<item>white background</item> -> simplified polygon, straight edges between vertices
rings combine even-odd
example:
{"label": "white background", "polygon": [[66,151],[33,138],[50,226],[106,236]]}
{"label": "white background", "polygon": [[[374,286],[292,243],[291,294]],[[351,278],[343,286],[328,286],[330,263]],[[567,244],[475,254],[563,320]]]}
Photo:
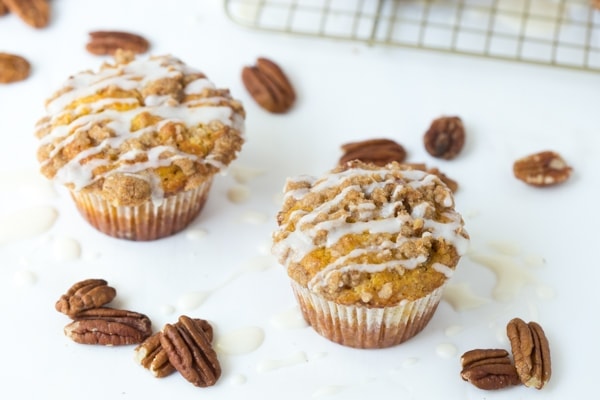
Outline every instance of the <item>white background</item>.
{"label": "white background", "polygon": [[[0,86],[0,223],[33,206],[51,206],[59,213],[55,223],[42,233],[18,238],[5,233],[0,245],[0,306],[2,353],[0,391],[14,398],[181,398],[305,399],[311,397],[355,399],[390,395],[406,399],[458,398],[477,399],[580,398],[594,390],[594,365],[600,354],[597,343],[598,323],[595,308],[599,277],[597,249],[599,217],[596,209],[600,182],[599,132],[600,74],[400,49],[255,32],[239,27],[226,18],[221,1],[95,1],[53,0],[51,25],[35,31],[13,15],[0,18],[0,50],[24,55],[32,64],[32,76],[24,82]],[[286,329],[273,324],[279,314],[295,307],[285,272],[268,254],[279,194],[287,176],[322,173],[336,165],[342,142],[387,136],[405,145],[409,161],[436,166],[461,184],[455,198],[472,238],[472,253],[514,261],[532,277],[509,301],[495,301],[492,292],[497,280],[492,271],[467,256],[461,262],[452,283],[467,286],[487,303],[471,310],[456,311],[445,300],[424,332],[400,346],[382,350],[357,350],[340,347],[316,335],[310,328]],[[148,37],[153,55],[170,53],[206,73],[212,81],[244,102],[247,112],[246,144],[233,167],[264,172],[243,185],[251,195],[240,205],[227,200],[227,191],[238,186],[233,173],[217,177],[205,210],[186,232],[152,243],[136,243],[109,238],[93,230],[80,218],[65,191],[48,192],[36,177],[34,123],[44,115],[43,101],[72,73],[97,68],[106,58],[86,54],[87,32],[101,29],[128,30]],[[54,310],[54,302],[73,282],[90,277],[105,278],[119,291],[114,305],[146,313],[158,329],[182,313],[211,320],[217,339],[239,328],[259,327],[266,335],[260,348],[243,355],[220,355],[224,373],[215,387],[199,390],[177,375],[159,381],[133,361],[132,347],[111,348],[77,345],[62,334],[68,318]],[[473,348],[509,347],[502,329],[515,316],[540,322],[547,334],[552,350],[553,378],[541,392],[520,386],[495,392],[482,392],[460,379],[460,354]],[[272,115],[257,107],[240,82],[241,69],[260,56],[272,58],[287,72],[298,93],[297,105],[286,115]],[[512,177],[512,163],[516,158],[545,149],[558,150],[575,170],[569,182],[546,190],[529,187]],[[442,115],[460,115],[469,135],[463,153],[453,161],[434,160],[423,149],[422,136],[432,119]],[[265,361],[290,360],[299,353],[307,360],[264,373],[257,369]],[[213,291],[200,306],[187,310],[180,300],[184,294]],[[60,243],[78,243],[80,255],[66,260]],[[261,262],[265,270],[237,273],[244,268]],[[437,353],[446,344],[456,353]],[[543,258],[543,266],[526,262]],[[202,238],[192,232],[207,232]],[[165,314],[165,305],[175,309]]]}

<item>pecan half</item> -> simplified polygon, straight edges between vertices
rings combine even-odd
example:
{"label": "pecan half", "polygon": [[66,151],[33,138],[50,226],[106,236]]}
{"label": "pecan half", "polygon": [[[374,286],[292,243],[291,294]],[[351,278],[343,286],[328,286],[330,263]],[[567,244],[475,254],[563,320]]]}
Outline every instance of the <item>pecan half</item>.
{"label": "pecan half", "polygon": [[295,91],[287,77],[280,67],[271,60],[264,58],[258,58],[255,65],[244,67],[242,71],[242,80],[245,87],[256,102],[263,108],[273,113],[285,113],[291,108],[295,101],[296,97]]}
{"label": "pecan half", "polygon": [[175,371],[173,365],[169,362],[167,353],[165,352],[160,343],[162,332],[156,332],[145,340],[134,349],[135,359],[138,363],[151,372],[156,378],[161,378],[169,375]]}
{"label": "pecan half", "polygon": [[122,310],[105,307],[100,307],[87,310],[78,313],[74,321],[64,328],[65,335],[77,343],[86,344],[115,345],[127,345],[140,343],[152,334],[150,319],[143,314],[126,310]]}
{"label": "pecan half", "polygon": [[[134,349],[135,359],[140,365],[152,372],[154,376],[159,378],[167,376],[174,372],[175,368],[169,361],[167,353],[161,345],[161,340],[162,332],[157,332],[149,337]],[[193,319],[194,324],[204,332],[209,342],[212,342],[213,336],[213,331],[212,327],[208,321],[201,319]]]}
{"label": "pecan half", "polygon": [[394,161],[401,163],[406,159],[406,152],[403,146],[393,140],[381,138],[383,139],[373,139],[342,144],[341,148],[344,153],[338,163],[341,165],[345,165],[348,161],[357,160],[382,166]]}
{"label": "pecan half", "polygon": [[489,390],[495,390],[521,383],[516,370],[510,359],[507,351],[502,349],[477,349],[465,352],[461,358],[462,369],[461,374],[462,379],[469,382],[480,389]]}
{"label": "pecan half", "polygon": [[559,184],[567,180],[571,176],[572,169],[559,154],[553,151],[543,151],[516,160],[513,165],[513,173],[516,178],[530,185],[541,187]]}
{"label": "pecan half", "polygon": [[0,16],[1,16],[5,15],[9,13],[9,11],[8,7],[4,4],[2,0],[0,0]]}
{"label": "pecan half", "polygon": [[457,181],[452,179],[435,167],[429,168],[423,163],[404,163],[411,168],[419,170],[424,171],[437,176],[441,181],[445,183],[452,192],[456,192],[459,186]]}
{"label": "pecan half", "polygon": [[48,0],[2,0],[3,3],[9,11],[20,17],[25,23],[35,28],[42,28],[48,25],[50,17],[50,6]]}
{"label": "pecan half", "polygon": [[186,316],[180,316],[177,324],[166,324],[163,329],[160,339],[161,344],[168,356],[170,362],[184,378],[196,386],[203,387],[211,386],[215,384],[221,375],[221,367],[216,354],[206,333],[190,318]]}
{"label": "pecan half", "polygon": [[452,117],[441,117],[433,120],[429,128],[424,135],[424,145],[427,152],[434,157],[449,160],[454,159],[461,151],[465,142],[465,132],[462,120],[458,117],[454,116]]}
{"label": "pecan half", "polygon": [[0,83],[11,83],[21,81],[27,78],[30,73],[30,63],[23,57],[13,54],[0,52]]}
{"label": "pecan half", "polygon": [[540,325],[535,322],[525,323],[521,318],[513,318],[507,325],[507,335],[510,341],[512,351],[516,369],[521,382],[528,387],[534,387],[539,390],[550,380],[551,374],[551,362],[549,344],[544,332]]}
{"label": "pecan half", "polygon": [[68,289],[67,293],[61,296],[55,305],[56,310],[69,316],[74,318],[80,312],[88,309],[100,307],[112,301],[116,296],[116,290],[112,287],[108,285],[106,280],[100,279],[87,279],[76,283]]}
{"label": "pecan half", "polygon": [[143,37],[133,33],[118,31],[95,31],[89,33],[90,39],[86,46],[87,51],[96,55],[113,55],[119,49],[130,51],[139,54],[145,53],[149,47],[149,42]]}

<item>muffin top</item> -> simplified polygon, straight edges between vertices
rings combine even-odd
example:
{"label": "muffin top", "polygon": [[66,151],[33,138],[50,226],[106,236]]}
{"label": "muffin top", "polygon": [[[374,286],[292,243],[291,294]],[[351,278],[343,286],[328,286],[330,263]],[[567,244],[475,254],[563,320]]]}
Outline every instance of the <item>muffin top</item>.
{"label": "muffin top", "polygon": [[420,298],[439,287],[451,276],[461,255],[465,253],[469,240],[461,215],[455,211],[452,192],[437,176],[393,162],[383,167],[355,161],[339,167],[320,178],[302,176],[287,180],[284,190],[284,203],[277,217],[279,226],[273,235],[273,253],[287,268],[288,275],[298,283],[330,300],[343,304],[358,304],[370,307],[382,307]]}
{"label": "muffin top", "polygon": [[40,140],[37,156],[45,176],[75,191],[91,191],[103,196],[115,205],[135,206],[151,200],[159,205],[166,196],[198,187],[235,158],[243,143],[243,132],[245,112],[241,103],[231,97],[229,90],[217,88],[204,74],[188,66],[175,57],[168,55],[136,60],[131,53],[117,52],[114,64],[104,63],[97,72],[84,71],[70,77],[58,91],[46,101],[47,115],[36,124],[36,135]]}

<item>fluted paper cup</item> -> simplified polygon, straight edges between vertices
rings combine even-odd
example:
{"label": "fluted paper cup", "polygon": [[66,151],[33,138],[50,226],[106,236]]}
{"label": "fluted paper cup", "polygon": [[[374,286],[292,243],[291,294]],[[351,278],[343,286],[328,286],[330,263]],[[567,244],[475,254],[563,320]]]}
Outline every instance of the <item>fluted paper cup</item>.
{"label": "fluted paper cup", "polygon": [[322,297],[292,280],[292,288],[305,319],[317,333],[334,342],[347,346],[357,348],[384,348],[399,344],[413,337],[425,327],[433,315],[442,297],[444,285],[436,289],[426,296],[412,301],[403,301],[399,305],[377,308],[370,308],[363,306],[338,304]]}
{"label": "fluted paper cup", "polygon": [[161,204],[155,204],[150,200],[139,206],[114,206],[99,195],[92,193],[78,192],[72,191],[71,195],[81,215],[96,229],[112,237],[137,241],[148,241],[166,237],[174,234],[186,228],[199,214],[206,202],[212,182],[211,176],[197,188],[179,193],[171,196],[165,197]]}

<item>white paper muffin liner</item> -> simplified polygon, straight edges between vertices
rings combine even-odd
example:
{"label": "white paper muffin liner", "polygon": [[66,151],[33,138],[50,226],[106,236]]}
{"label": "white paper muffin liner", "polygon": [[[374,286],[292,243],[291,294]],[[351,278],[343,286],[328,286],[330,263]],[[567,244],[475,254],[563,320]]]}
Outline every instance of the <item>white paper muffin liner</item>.
{"label": "white paper muffin liner", "polygon": [[166,197],[160,205],[155,205],[151,200],[139,206],[114,206],[98,194],[71,191],[71,195],[80,213],[91,225],[100,231],[112,237],[138,241],[148,241],[170,236],[184,229],[197,217],[206,202],[213,178],[211,176],[197,188]]}
{"label": "white paper muffin liner", "polygon": [[417,300],[404,302],[398,305],[380,308],[369,308],[364,306],[339,304],[325,299],[292,280],[292,288],[306,321],[313,327],[316,332],[332,341],[346,346],[358,348],[382,348],[397,345],[409,339],[421,331],[427,324],[433,315],[442,297],[444,285],[436,289],[426,296]]}

